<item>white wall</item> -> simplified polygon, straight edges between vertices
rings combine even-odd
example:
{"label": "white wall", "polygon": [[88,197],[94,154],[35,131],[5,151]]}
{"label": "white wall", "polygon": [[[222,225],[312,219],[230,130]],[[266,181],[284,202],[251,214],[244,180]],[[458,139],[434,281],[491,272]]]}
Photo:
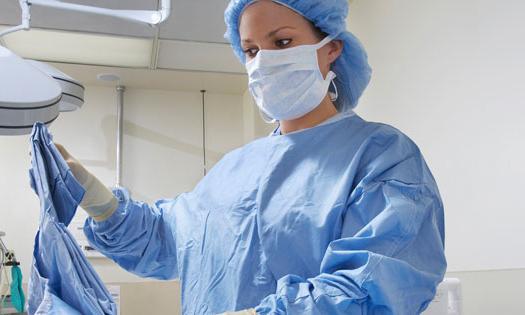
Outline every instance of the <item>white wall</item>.
{"label": "white wall", "polygon": [[390,123],[404,131],[419,144],[439,184],[446,207],[446,249],[450,271],[525,268],[525,238],[519,233],[525,226],[525,204],[522,199],[525,173],[525,123],[525,90],[522,86],[525,67],[525,1],[515,1],[455,0],[434,1],[426,0],[358,0],[354,2],[351,19],[349,24],[367,48],[374,71],[372,82],[357,111],[368,119]]}
{"label": "white wall", "polygon": [[508,314],[512,315],[525,314],[521,296],[525,289],[525,238],[521,235],[525,224],[525,205],[522,200],[525,171],[525,105],[525,90],[522,86],[525,69],[525,1],[447,0],[440,1],[420,0],[354,0],[349,25],[366,46],[374,72],[372,81],[357,110],[365,118],[392,124],[411,136],[420,146],[437,180],[444,200],[446,219],[446,252],[449,264],[448,277],[458,277],[463,283],[463,314],[470,315]]}

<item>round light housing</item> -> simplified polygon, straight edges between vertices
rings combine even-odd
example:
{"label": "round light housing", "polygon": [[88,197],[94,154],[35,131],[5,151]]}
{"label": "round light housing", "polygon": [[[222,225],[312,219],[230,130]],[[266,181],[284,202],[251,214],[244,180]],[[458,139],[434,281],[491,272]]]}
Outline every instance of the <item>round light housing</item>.
{"label": "round light housing", "polygon": [[14,135],[29,134],[35,122],[40,121],[50,125],[59,115],[59,105],[62,95],[62,90],[59,84],[49,76],[36,68],[4,47],[0,46],[0,135]]}

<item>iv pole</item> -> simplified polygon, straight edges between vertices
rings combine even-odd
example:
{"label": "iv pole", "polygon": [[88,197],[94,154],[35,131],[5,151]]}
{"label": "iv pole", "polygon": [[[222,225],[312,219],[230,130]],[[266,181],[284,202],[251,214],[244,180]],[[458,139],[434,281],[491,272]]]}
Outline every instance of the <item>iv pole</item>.
{"label": "iv pole", "polygon": [[161,23],[169,17],[171,9],[171,0],[160,0],[160,9],[156,11],[140,10],[120,10],[103,8],[91,6],[67,3],[57,0],[19,0],[22,13],[22,21],[20,25],[8,29],[0,32],[0,37],[21,30],[30,30],[31,10],[31,6],[35,5],[54,8],[61,10],[79,12],[89,13],[114,17],[130,21],[146,24],[153,26]]}

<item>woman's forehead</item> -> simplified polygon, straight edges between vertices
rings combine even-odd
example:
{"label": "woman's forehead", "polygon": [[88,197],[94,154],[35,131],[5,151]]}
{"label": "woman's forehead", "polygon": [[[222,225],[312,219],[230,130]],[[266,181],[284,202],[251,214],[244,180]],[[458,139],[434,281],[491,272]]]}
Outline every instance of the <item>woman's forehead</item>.
{"label": "woman's forehead", "polygon": [[239,21],[240,30],[245,29],[245,31],[254,27],[254,26],[258,26],[257,28],[265,26],[272,26],[273,28],[284,25],[298,27],[302,27],[309,26],[308,21],[301,15],[288,7],[275,2],[271,0],[256,0],[247,5],[241,14]]}

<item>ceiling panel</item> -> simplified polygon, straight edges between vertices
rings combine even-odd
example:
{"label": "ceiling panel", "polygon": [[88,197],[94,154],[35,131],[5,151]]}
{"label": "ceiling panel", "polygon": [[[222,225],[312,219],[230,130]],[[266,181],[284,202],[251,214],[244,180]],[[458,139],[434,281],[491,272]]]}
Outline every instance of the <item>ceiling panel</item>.
{"label": "ceiling panel", "polygon": [[19,24],[20,20],[20,8],[18,2],[19,1],[7,0],[3,0],[1,1],[0,2],[0,24],[4,24],[9,25]]}
{"label": "ceiling panel", "polygon": [[161,27],[160,37],[164,39],[173,39],[203,42],[207,42],[222,43],[226,42],[223,36],[226,29],[223,16],[229,0],[172,0],[172,15]]}
{"label": "ceiling panel", "polygon": [[219,43],[200,43],[185,41],[161,40],[160,45],[158,63],[159,68],[219,72],[245,74],[245,68],[236,58],[229,44]]}
{"label": "ceiling panel", "polygon": [[[29,30],[31,31],[11,33],[4,37],[5,46],[21,57],[26,58],[47,61],[53,61],[99,65],[108,65],[126,67],[140,67],[145,68],[150,65],[153,41],[149,39],[116,36],[88,34],[75,32],[56,31],[36,29]],[[101,54],[101,46],[105,49]]]}

